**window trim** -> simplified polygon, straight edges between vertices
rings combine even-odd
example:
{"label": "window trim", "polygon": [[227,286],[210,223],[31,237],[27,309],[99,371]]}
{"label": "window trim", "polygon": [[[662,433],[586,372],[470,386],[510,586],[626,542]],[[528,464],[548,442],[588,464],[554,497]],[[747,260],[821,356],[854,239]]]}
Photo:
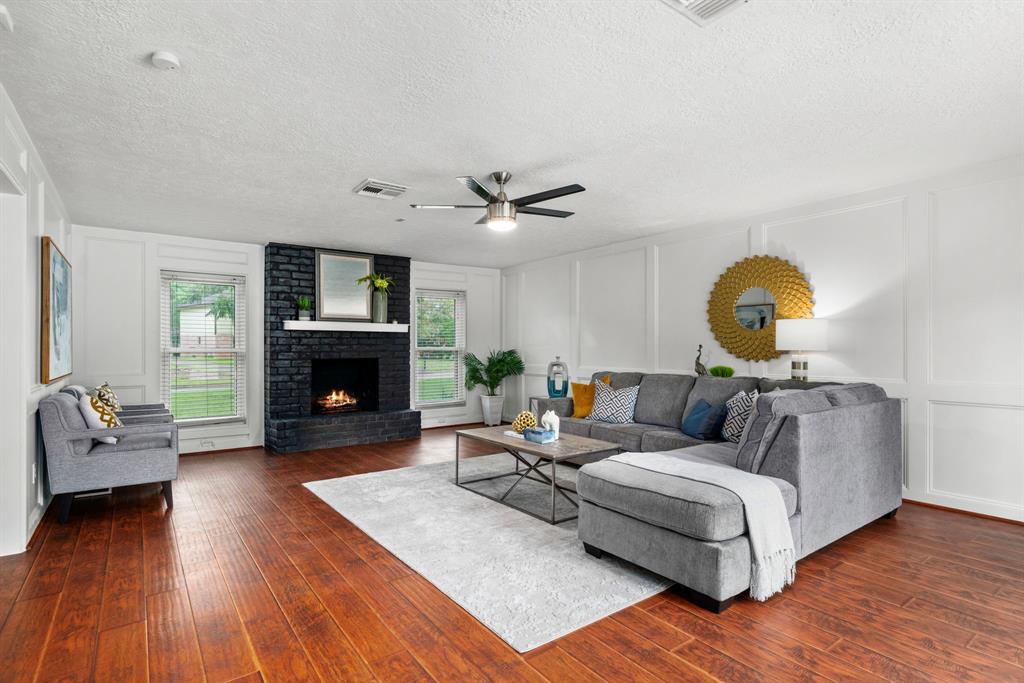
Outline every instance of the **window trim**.
{"label": "window trim", "polygon": [[[465,376],[464,357],[468,349],[468,295],[467,290],[427,288],[417,288],[412,291],[411,302],[412,313],[410,330],[412,335],[410,342],[411,356],[410,370],[411,378],[411,391],[410,402],[413,408],[421,411],[428,410],[463,407],[468,406],[468,391],[464,389]],[[460,298],[462,303],[463,341],[462,347],[421,347],[417,346],[418,332],[418,299],[425,295],[436,295],[440,296],[453,295],[457,302]],[[422,403],[418,401],[418,389],[416,365],[420,351],[454,351],[457,355],[456,365],[457,371],[456,383],[464,398],[454,400]]]}

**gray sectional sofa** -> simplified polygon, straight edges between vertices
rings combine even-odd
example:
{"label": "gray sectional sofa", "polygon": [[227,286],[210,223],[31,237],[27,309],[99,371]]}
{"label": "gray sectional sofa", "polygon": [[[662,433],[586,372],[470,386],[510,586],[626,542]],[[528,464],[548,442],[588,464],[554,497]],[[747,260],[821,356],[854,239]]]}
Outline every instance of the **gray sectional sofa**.
{"label": "gray sectional sofa", "polygon": [[[828,385],[750,378],[727,378],[612,373],[610,384],[615,388],[640,385],[634,424],[610,425],[562,416],[562,428],[567,432],[613,441],[627,451],[662,451],[685,460],[743,469],[765,477],[781,490],[799,559],[879,518],[894,515],[902,501],[902,420],[899,400],[887,398],[882,388],[870,384]],[[603,459],[580,467],[577,485],[580,502],[578,534],[588,552],[599,556],[606,551],[682,584],[696,603],[719,613],[750,586],[750,551],[742,502],[733,492],[713,485]],[[759,439],[755,450],[730,442],[700,442],[679,431],[683,416],[701,397],[713,404],[723,402],[738,391],[760,389],[757,408],[761,415]],[[557,399],[544,402],[540,409],[555,409],[571,416],[571,400]]]}

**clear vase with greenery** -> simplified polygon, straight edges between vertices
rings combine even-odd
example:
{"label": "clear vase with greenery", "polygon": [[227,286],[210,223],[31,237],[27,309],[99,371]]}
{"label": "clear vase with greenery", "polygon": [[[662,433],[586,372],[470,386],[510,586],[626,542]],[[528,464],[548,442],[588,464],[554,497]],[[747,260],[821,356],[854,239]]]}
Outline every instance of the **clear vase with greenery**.
{"label": "clear vase with greenery", "polygon": [[376,323],[387,323],[388,301],[389,288],[395,283],[393,277],[385,274],[371,273],[368,275],[357,279],[355,283],[364,284],[372,291],[372,321]]}
{"label": "clear vase with greenery", "polygon": [[464,357],[466,389],[470,391],[481,385],[487,393],[480,397],[485,425],[500,425],[504,397],[497,393],[504,379],[508,377],[521,375],[525,370],[525,363],[516,349],[496,350],[490,352],[485,362],[472,353],[467,352]]}

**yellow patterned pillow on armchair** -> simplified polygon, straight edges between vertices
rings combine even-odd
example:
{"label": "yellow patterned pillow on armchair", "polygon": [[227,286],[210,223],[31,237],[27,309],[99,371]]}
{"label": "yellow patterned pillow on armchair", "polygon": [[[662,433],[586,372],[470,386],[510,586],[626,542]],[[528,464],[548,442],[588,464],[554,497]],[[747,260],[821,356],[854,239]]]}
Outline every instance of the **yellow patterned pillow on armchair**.
{"label": "yellow patterned pillow on armchair", "polygon": [[[116,414],[104,403],[97,397],[85,395],[79,400],[79,407],[89,429],[113,428],[123,426]],[[117,444],[117,437],[97,437],[96,440],[110,444]]]}

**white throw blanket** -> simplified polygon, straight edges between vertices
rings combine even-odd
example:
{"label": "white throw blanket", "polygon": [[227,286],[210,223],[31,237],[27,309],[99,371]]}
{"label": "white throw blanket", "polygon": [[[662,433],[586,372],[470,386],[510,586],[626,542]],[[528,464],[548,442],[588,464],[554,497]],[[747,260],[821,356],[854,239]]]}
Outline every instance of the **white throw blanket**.
{"label": "white throw blanket", "polygon": [[755,600],[764,601],[794,582],[796,558],[794,543],[784,500],[778,487],[767,478],[718,463],[700,462],[673,454],[654,452],[619,454],[608,459],[651,471],[707,483],[731,491],[739,497],[743,504],[752,561],[750,581],[750,596]]}

